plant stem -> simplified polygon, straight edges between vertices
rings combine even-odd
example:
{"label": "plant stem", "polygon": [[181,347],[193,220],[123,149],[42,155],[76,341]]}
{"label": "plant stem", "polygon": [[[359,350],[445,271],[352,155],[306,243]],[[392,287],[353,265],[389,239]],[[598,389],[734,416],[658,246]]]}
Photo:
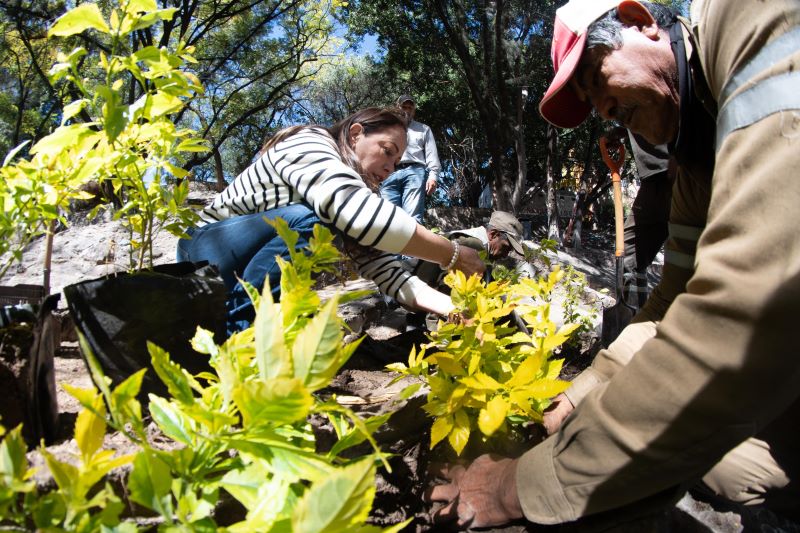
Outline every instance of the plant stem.
{"label": "plant stem", "polygon": [[49,222],[46,232],[46,242],[43,275],[43,279],[44,295],[46,296],[50,294],[50,282],[51,266],[53,242],[56,220],[54,219]]}

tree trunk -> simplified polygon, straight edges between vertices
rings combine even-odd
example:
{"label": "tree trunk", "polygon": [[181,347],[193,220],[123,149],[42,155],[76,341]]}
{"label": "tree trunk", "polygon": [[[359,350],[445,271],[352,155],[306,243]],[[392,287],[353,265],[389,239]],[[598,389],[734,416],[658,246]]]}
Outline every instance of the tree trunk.
{"label": "tree trunk", "polygon": [[558,246],[562,245],[559,224],[559,218],[557,194],[555,189],[557,185],[557,178],[556,173],[560,168],[557,156],[557,132],[554,126],[549,125],[547,130],[548,144],[548,152],[546,178],[547,184],[547,208],[548,230],[548,238],[557,242]]}
{"label": "tree trunk", "polygon": [[585,184],[582,180],[581,188],[577,194],[572,216],[566,233],[570,236],[564,239],[567,240],[571,239],[572,249],[576,251],[581,249],[581,235],[586,195]]}
{"label": "tree trunk", "polygon": [[528,94],[527,88],[522,88],[517,99],[517,123],[514,128],[515,134],[515,150],[517,157],[517,176],[511,198],[511,202],[513,207],[513,212],[517,213],[520,209],[527,176],[527,166],[525,144],[523,113]]}
{"label": "tree trunk", "polygon": [[214,165],[215,169],[216,185],[217,192],[221,192],[227,187],[227,183],[224,176],[222,161],[221,155],[218,147],[214,146],[212,150],[213,150]]}

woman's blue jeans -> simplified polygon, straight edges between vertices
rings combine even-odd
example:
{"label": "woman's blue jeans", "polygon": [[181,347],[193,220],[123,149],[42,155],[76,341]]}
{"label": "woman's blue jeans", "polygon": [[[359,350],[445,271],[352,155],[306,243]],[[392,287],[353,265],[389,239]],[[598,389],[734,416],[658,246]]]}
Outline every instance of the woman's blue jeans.
{"label": "woman's blue jeans", "polygon": [[243,330],[250,326],[255,317],[255,310],[246,292],[238,282],[236,276],[251,284],[261,292],[267,276],[273,297],[276,301],[280,296],[280,270],[274,257],[279,256],[288,261],[290,257],[286,244],[271,226],[265,222],[264,217],[271,220],[279,217],[285,220],[291,229],[299,233],[297,249],[306,246],[313,233],[313,225],[320,222],[314,211],[304,204],[294,204],[259,213],[238,216],[189,230],[191,239],[179,239],[177,250],[177,261],[206,261],[218,267],[228,290],[227,310],[228,318],[228,334]]}

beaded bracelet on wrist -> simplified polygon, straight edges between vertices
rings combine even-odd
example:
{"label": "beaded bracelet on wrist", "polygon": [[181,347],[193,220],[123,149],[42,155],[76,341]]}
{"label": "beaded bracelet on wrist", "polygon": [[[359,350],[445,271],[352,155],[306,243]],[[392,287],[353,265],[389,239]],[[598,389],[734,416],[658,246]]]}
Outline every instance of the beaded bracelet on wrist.
{"label": "beaded bracelet on wrist", "polygon": [[460,254],[460,244],[456,241],[451,241],[453,245],[453,253],[450,261],[447,266],[441,267],[443,271],[447,271],[451,270],[457,262]]}

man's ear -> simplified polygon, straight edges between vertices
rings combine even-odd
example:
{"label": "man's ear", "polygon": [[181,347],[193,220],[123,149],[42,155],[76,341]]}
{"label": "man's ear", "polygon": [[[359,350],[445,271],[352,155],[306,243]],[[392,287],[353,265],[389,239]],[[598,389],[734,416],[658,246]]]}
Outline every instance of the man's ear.
{"label": "man's ear", "polygon": [[634,0],[623,0],[617,5],[618,17],[622,23],[628,26],[639,28],[645,35],[652,38],[658,35],[658,25],[650,12],[645,6]]}

